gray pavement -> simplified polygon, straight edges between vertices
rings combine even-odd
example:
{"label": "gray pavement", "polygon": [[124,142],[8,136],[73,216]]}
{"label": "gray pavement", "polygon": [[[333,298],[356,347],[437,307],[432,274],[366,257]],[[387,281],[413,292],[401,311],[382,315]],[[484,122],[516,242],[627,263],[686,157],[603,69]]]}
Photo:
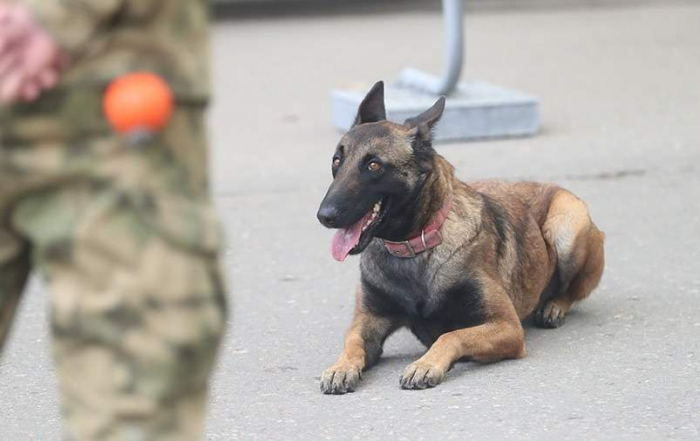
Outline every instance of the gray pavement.
{"label": "gray pavement", "polygon": [[[438,146],[466,180],[490,177],[555,181],[587,199],[595,221],[607,232],[607,268],[601,287],[572,313],[559,330],[527,329],[528,358],[489,365],[457,364],[440,387],[422,392],[398,389],[399,373],[425,349],[408,333],[399,333],[388,341],[382,363],[368,373],[356,394],[326,397],[318,392],[318,374],[336,360],[351,313],[358,259],[336,263],[329,254],[330,232],[318,225],[314,214],[330,180],[330,157],[339,135],[331,129],[329,89],[361,81],[390,80],[407,64],[430,71],[440,67],[440,15],[422,10],[366,15],[234,20],[217,24],[214,34],[216,100],[211,117],[216,195],[228,228],[230,247],[227,258],[235,303],[231,332],[225,343],[214,384],[208,439],[411,439],[700,439],[700,11],[697,2],[650,5],[596,8],[478,11],[468,18],[467,79],[483,80],[535,94],[541,98],[543,131],[534,138]],[[0,440],[58,440],[60,431],[54,373],[49,358],[45,313],[47,295],[39,282],[33,282],[0,371]]]}

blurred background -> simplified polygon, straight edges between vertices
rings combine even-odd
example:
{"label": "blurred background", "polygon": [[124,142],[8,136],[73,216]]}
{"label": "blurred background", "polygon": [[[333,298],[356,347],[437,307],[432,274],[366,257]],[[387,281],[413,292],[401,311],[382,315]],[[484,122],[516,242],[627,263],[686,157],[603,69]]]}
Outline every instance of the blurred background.
{"label": "blurred background", "polygon": [[[318,389],[319,374],[336,360],[351,316],[358,258],[339,264],[329,256],[331,232],[320,227],[314,215],[331,179],[329,163],[340,134],[331,123],[331,90],[344,87],[367,88],[377,80],[392,82],[406,65],[440,74],[444,49],[440,1],[217,0],[212,42],[214,96],[210,116],[214,192],[228,231],[227,267],[233,286],[233,317],[215,381],[208,440],[252,439],[697,439],[700,435],[700,227],[700,3],[693,0],[477,0],[465,2],[466,44],[463,81],[484,81],[532,94],[540,100],[540,132],[524,138],[438,144],[437,150],[457,167],[459,178],[553,181],[586,199],[596,223],[607,233],[607,267],[601,286],[567,318],[559,330],[542,330],[526,325],[528,358],[490,365],[457,364],[440,387],[424,391],[402,391],[398,385],[399,374],[425,350],[411,335],[402,331],[388,340],[382,364],[365,374],[360,390],[347,396],[322,396]],[[0,439],[11,440],[58,440],[60,432],[54,378],[48,353],[44,289],[35,281],[2,364],[0,396],[13,396],[13,407],[0,413]]]}

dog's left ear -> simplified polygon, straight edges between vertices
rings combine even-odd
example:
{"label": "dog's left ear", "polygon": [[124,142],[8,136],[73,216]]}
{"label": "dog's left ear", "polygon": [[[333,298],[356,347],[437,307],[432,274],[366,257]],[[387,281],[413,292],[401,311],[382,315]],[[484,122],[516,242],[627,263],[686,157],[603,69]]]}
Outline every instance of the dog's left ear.
{"label": "dog's left ear", "polygon": [[443,113],[445,105],[445,97],[440,97],[434,105],[429,109],[417,116],[409,119],[405,121],[404,126],[409,129],[409,136],[413,138],[412,146],[417,158],[428,160],[434,156],[435,152],[432,146],[432,131],[440,119]]}
{"label": "dog's left ear", "polygon": [[384,85],[383,81],[378,81],[369,91],[359,106],[357,115],[353,126],[386,120],[386,113],[384,99]]}
{"label": "dog's left ear", "polygon": [[415,117],[407,119],[404,124],[407,128],[415,130],[420,138],[424,140],[430,140],[432,131],[442,116],[445,106],[445,97],[440,97],[432,107]]}
{"label": "dog's left ear", "polygon": [[445,97],[440,97],[433,106],[419,115],[405,121],[404,126],[409,129],[409,135],[412,139],[412,147],[417,159],[428,161],[435,155],[435,151],[432,146],[432,131],[442,116],[445,106]]}

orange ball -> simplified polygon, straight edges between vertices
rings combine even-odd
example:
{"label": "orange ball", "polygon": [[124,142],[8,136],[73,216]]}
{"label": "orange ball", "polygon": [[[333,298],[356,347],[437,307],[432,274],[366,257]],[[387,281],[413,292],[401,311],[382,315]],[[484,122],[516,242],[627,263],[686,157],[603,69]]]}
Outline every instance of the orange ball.
{"label": "orange ball", "polygon": [[104,95],[103,102],[103,111],[114,130],[122,134],[145,131],[153,133],[162,130],[168,123],[174,107],[174,99],[172,91],[166,82],[160,76],[147,72],[137,72],[119,77],[110,83]]}

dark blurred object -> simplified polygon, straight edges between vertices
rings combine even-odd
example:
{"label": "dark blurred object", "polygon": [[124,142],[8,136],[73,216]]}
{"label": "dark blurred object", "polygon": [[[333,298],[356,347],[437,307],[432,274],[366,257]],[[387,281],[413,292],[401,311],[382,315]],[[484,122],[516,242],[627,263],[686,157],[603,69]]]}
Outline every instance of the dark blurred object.
{"label": "dark blurred object", "polygon": [[391,13],[405,9],[439,11],[441,7],[441,2],[434,0],[396,0],[381,2],[374,0],[211,0],[216,18],[238,18],[270,16],[337,14]]}
{"label": "dark blurred object", "polygon": [[[442,96],[447,98],[442,123],[434,130],[433,141],[480,140],[484,139],[534,135],[539,127],[539,103],[535,97],[482,82],[459,83],[464,61],[464,18],[462,0],[442,0],[444,20],[445,53],[443,73],[440,77],[415,68],[404,68],[396,82],[388,86],[385,99],[387,119],[400,123],[430,107],[433,101]],[[355,87],[332,91],[332,113],[334,126],[342,131],[348,131],[356,122],[355,116],[364,94]]]}
{"label": "dark blurred object", "polygon": [[[363,13],[379,13],[394,12],[398,10],[440,10],[441,4],[440,0],[392,0],[388,1],[366,0],[211,0],[219,17],[225,17],[229,15],[233,17],[281,15],[308,14]],[[542,9],[618,7],[622,5],[641,5],[653,3],[653,0],[463,0],[465,10],[523,10]],[[663,0],[664,4],[674,3],[683,4],[691,3],[695,0]]]}

